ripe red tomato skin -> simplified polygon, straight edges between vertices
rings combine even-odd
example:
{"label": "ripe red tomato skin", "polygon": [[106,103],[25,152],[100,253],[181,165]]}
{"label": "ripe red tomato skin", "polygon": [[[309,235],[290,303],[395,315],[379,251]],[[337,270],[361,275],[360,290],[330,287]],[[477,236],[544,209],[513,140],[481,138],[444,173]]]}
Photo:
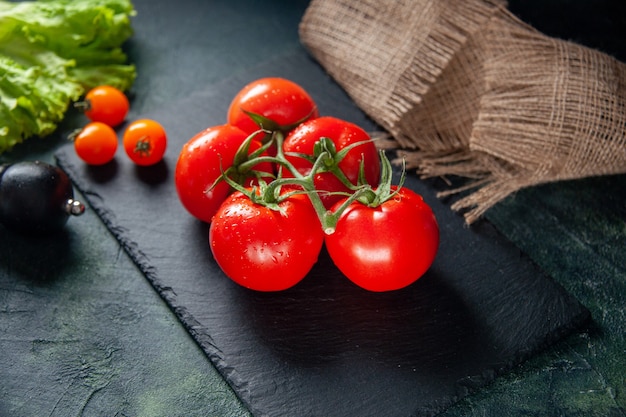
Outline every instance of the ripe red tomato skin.
{"label": "ripe red tomato skin", "polygon": [[[211,191],[206,192],[221,174],[231,166],[234,157],[238,149],[248,136],[246,133],[235,127],[226,124],[224,125],[212,126],[199,132],[186,142],[179,154],[175,171],[175,185],[178,197],[183,206],[191,215],[204,222],[210,223],[216,211],[232,190],[226,182],[219,182]],[[272,173],[273,168],[272,164],[266,162],[258,165],[254,168],[260,171]],[[253,140],[250,145],[251,152],[261,147],[260,141]]]}
{"label": "ripe red tomato skin", "polygon": [[281,126],[288,126],[308,118],[314,118],[319,116],[316,104],[307,92],[300,86],[292,81],[277,77],[267,77],[250,82],[239,91],[230,103],[227,115],[228,123],[238,127],[248,134],[255,132],[260,128],[244,111],[255,113],[270,119]]}
{"label": "ripe red tomato skin", "polygon": [[357,202],[353,203],[340,217],[334,233],[325,237],[325,244],[331,258],[340,271],[355,284],[367,290],[377,292],[397,290],[412,284],[428,270],[435,259],[439,244],[439,228],[435,217],[431,209],[418,194],[407,188],[402,188],[396,197],[375,208],[371,208]]}
{"label": "ripe red tomato skin", "polygon": [[306,195],[295,195],[280,203],[285,214],[251,202],[248,197],[237,191],[228,197],[217,212],[210,226],[209,233],[210,248],[216,261],[224,273],[235,282],[242,286],[255,291],[282,291],[295,285],[303,279],[317,261],[324,239],[319,221]]}
{"label": "ripe red tomato skin", "polygon": [[[312,155],[315,143],[322,137],[330,138],[338,151],[354,143],[367,142],[352,149],[338,165],[350,182],[356,185],[359,174],[361,160],[364,160],[365,180],[374,188],[378,186],[380,175],[380,160],[377,148],[371,140],[370,135],[360,127],[350,122],[333,117],[323,116],[303,123],[293,130],[285,139],[283,145],[284,152],[302,153]],[[331,172],[323,172],[316,175],[314,181],[316,189],[332,192],[348,192],[349,190]],[[300,173],[307,176],[313,165],[304,158],[290,156],[286,156],[287,160],[291,162]],[[344,199],[343,195],[332,195],[321,193],[320,196],[326,208],[330,208],[338,201]]]}

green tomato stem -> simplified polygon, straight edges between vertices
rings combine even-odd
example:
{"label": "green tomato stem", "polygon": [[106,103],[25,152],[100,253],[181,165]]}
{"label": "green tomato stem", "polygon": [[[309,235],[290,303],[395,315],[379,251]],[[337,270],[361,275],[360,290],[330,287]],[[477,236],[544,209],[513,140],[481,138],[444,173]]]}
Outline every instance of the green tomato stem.
{"label": "green tomato stem", "polygon": [[[248,189],[229,176],[229,169],[218,180],[224,180],[234,189],[246,195],[254,202],[281,212],[280,203],[295,193],[303,193],[307,195],[317,215],[324,233],[329,235],[334,233],[338,221],[343,212],[355,201],[371,207],[377,207],[395,196],[404,183],[406,170],[403,164],[400,182],[396,190],[392,190],[392,181],[393,173],[391,163],[383,151],[379,152],[381,164],[381,178],[378,186],[375,190],[364,180],[363,165],[361,167],[357,184],[352,184],[338,165],[349,151],[364,142],[355,143],[337,152],[333,143],[327,138],[321,138],[315,147],[315,157],[312,168],[307,175],[302,175],[286,157],[283,148],[284,135],[280,130],[270,131],[261,130],[252,134],[241,146],[237,153],[232,167],[240,178],[252,171],[255,165],[266,162],[278,165],[281,171],[287,169],[292,177],[283,177],[280,171],[277,178],[268,183],[259,178],[259,186]],[[342,204],[332,210],[327,210],[320,197],[321,190],[315,189],[314,178],[319,172],[329,172],[336,176],[351,192]],[[261,148],[248,155],[251,139],[260,132],[264,132],[271,138]],[[302,189],[281,194],[281,189],[287,185]],[[262,154],[273,145],[276,149],[276,157]]]}
{"label": "green tomato stem", "polygon": [[273,182],[279,182],[281,187],[287,184],[300,186],[306,193],[319,219],[325,233],[329,234],[334,232],[338,217],[326,209],[314,184],[314,177],[323,163],[325,158],[328,156],[326,152],[321,153],[314,163],[312,168],[308,175],[303,175],[285,158],[283,147],[284,136],[279,132],[274,137],[277,153],[276,158],[281,166],[287,168],[295,178],[282,178]]}

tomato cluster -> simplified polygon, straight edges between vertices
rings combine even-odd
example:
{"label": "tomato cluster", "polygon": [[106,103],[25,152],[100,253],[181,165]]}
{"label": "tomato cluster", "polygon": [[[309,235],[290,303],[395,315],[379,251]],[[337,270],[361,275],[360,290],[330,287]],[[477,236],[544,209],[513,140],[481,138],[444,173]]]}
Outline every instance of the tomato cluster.
{"label": "tomato cluster", "polygon": [[[124,93],[115,87],[104,85],[93,88],[86,93],[84,100],[75,103],[75,107],[82,110],[90,122],[71,136],[77,155],[86,163],[92,165],[101,165],[111,162],[115,156],[118,146],[118,137],[114,128],[121,124],[125,119],[130,107],[128,99]],[[154,165],[163,158],[167,145],[167,136],[164,128],[156,121],[149,119],[141,119],[129,123],[124,132],[122,142],[127,156],[136,164],[142,166]]]}
{"label": "tomato cluster", "polygon": [[439,228],[432,210],[419,195],[399,184],[392,185],[391,165],[383,152],[379,152],[367,132],[355,124],[335,117],[320,116],[314,100],[300,85],[288,80],[270,77],[257,80],[244,87],[230,103],[225,124],[208,128],[191,138],[181,149],[175,172],[175,185],[180,202],[192,216],[209,224],[209,243],[214,259],[227,276],[244,287],[259,291],[280,291],[294,286],[306,276],[316,262],[324,245],[337,268],[356,285],[371,291],[397,290],[413,283],[429,269],[436,256],[439,242]]}

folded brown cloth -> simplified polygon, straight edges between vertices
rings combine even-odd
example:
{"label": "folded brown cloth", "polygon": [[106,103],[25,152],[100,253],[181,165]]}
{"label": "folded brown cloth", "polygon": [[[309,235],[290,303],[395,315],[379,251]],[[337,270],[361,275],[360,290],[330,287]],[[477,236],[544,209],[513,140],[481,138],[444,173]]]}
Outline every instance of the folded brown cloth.
{"label": "folded brown cloth", "polygon": [[300,24],[300,38],[311,54],[346,91],[360,108],[390,134],[391,140],[381,142],[381,147],[397,148],[401,157],[423,177],[454,175],[469,178],[464,186],[439,193],[445,195],[463,191],[468,193],[451,205],[454,210],[463,210],[467,223],[472,223],[493,205],[521,188],[552,181],[626,172],[626,65],[604,53],[566,41],[546,36],[513,16],[502,0],[312,0]]}

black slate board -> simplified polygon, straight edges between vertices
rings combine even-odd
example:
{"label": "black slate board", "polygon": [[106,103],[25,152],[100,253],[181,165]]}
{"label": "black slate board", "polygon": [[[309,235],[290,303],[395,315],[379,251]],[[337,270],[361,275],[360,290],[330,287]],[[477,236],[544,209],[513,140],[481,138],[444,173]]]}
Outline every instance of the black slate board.
{"label": "black slate board", "polygon": [[267,62],[146,116],[160,121],[169,133],[169,149],[163,163],[149,168],[136,167],[120,152],[114,162],[104,167],[88,167],[78,160],[70,146],[62,148],[56,155],[59,165],[66,170],[87,200],[250,410],[257,416],[432,416],[587,321],[590,313],[541,271],[487,222],[466,228],[461,217],[435,198],[433,188],[410,174],[406,185],[422,194],[436,213],[441,229],[441,249],[431,270],[414,285],[393,293],[369,293],[352,285],[335,268],[324,253],[312,271],[298,286],[281,293],[257,293],[241,288],[225,277],[213,260],[207,243],[209,227],[190,217],[178,202],[173,183],[173,173],[179,149],[193,134],[209,126],[224,123],[229,100],[245,83],[263,76],[284,76],[302,84],[315,98],[322,114],[345,118],[371,130],[376,127],[304,51],[298,49],[276,61]]}

